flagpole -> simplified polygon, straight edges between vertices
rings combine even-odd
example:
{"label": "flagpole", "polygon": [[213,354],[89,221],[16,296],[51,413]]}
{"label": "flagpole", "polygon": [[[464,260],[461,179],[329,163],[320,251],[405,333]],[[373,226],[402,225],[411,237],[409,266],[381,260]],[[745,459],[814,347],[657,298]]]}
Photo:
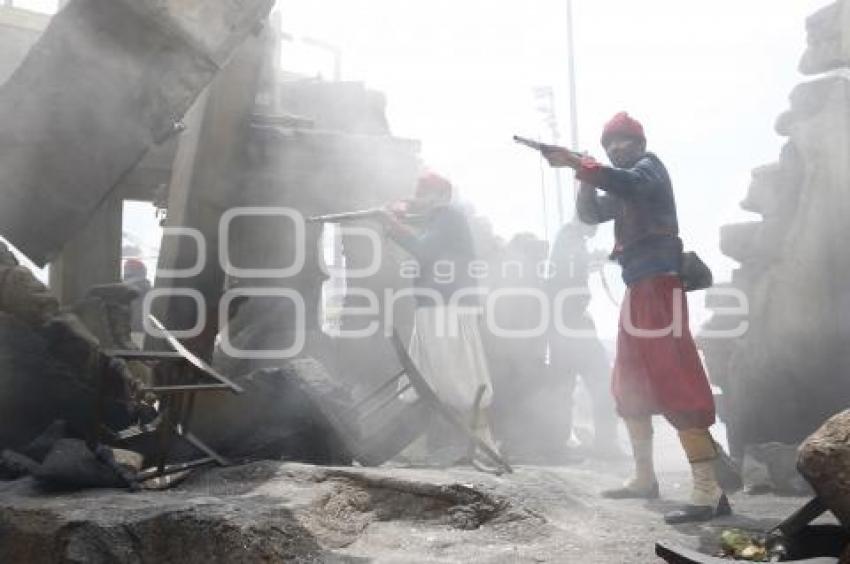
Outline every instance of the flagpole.
{"label": "flagpole", "polygon": [[[566,0],[567,18],[568,69],[570,101],[571,148],[575,151],[580,151],[579,140],[576,76],[573,5],[572,0]],[[574,180],[574,200],[577,195],[578,189],[578,181]]]}

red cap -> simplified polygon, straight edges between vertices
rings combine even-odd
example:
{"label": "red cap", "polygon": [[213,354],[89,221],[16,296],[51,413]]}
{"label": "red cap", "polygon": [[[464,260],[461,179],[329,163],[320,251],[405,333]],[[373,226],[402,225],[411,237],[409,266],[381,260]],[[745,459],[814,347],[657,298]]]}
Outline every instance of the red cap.
{"label": "red cap", "polygon": [[428,172],[420,176],[417,187],[417,192],[422,191],[434,191],[445,192],[451,195],[452,191],[452,185],[450,181],[443,177],[433,172]]}
{"label": "red cap", "polygon": [[124,261],[124,276],[133,275],[137,275],[145,276],[147,272],[146,266],[140,259],[131,258]]}
{"label": "red cap", "polygon": [[601,138],[601,143],[604,147],[612,136],[619,135],[636,138],[644,141],[646,140],[644,130],[641,123],[629,116],[627,112],[620,112],[613,117],[605,126]]}

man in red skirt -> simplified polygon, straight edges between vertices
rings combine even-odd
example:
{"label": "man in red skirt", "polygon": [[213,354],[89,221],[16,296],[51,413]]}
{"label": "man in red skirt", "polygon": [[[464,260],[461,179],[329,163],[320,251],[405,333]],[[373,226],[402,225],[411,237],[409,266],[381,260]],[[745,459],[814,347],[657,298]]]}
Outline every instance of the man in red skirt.
{"label": "man in red skirt", "polygon": [[613,166],[604,166],[592,159],[556,147],[543,152],[551,166],[565,166],[575,169],[577,178],[582,181],[577,202],[577,214],[584,223],[595,224],[613,220],[616,244],[612,257],[620,264],[628,290],[622,306],[612,387],[619,415],[625,420],[634,454],[636,476],[621,488],[602,493],[609,498],[657,498],[659,493],[653,462],[651,416],[660,413],[676,428],[692,469],[693,485],[690,504],[664,516],[669,523],[703,521],[732,512],[715,474],[715,462],[719,453],[708,429],[715,422],[715,408],[709,384],[688,325],[687,303],[679,274],[682,252],[674,195],[667,171],[656,155],[647,152],[643,126],[625,113],[619,113],[605,126],[601,142]]}

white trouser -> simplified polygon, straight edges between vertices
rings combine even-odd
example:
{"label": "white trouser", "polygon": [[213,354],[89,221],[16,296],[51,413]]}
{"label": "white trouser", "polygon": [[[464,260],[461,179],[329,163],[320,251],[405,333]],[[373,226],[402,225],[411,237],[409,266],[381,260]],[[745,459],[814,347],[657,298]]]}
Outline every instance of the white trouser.
{"label": "white trouser", "polygon": [[[443,402],[465,415],[472,411],[479,388],[484,385],[484,393],[480,404],[482,408],[488,407],[492,401],[493,389],[480,333],[481,313],[480,308],[453,306],[417,307],[415,315],[415,323],[409,347],[409,354],[424,378]],[[415,398],[415,393],[411,391],[406,394],[406,399],[411,400]]]}

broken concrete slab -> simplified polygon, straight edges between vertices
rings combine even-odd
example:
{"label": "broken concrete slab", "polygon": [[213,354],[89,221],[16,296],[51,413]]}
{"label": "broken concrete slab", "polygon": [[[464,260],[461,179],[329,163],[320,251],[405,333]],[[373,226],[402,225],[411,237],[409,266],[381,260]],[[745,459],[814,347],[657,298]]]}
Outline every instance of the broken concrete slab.
{"label": "broken concrete slab", "polygon": [[[27,445],[58,419],[65,420],[75,436],[86,436],[91,428],[96,396],[91,371],[84,368],[92,350],[85,340],[71,341],[73,333],[61,332],[64,351],[55,350],[52,338],[38,333],[9,315],[0,313],[0,449],[19,449]],[[105,416],[109,425],[115,428],[125,428],[136,420],[131,405],[119,379],[113,380],[110,370],[110,394],[106,404]],[[56,327],[65,327],[60,322]]]}
{"label": "broken concrete slab", "polygon": [[80,229],[117,182],[135,166],[153,145],[164,141],[233,51],[267,16],[272,0],[226,0],[182,2],[157,0],[72,0],[53,20],[17,70],[0,89],[0,166],[4,204],[0,212],[1,233],[41,267]]}
{"label": "broken concrete slab", "polygon": [[296,521],[289,509],[280,507],[266,496],[255,496],[240,503],[221,502],[205,493],[203,484],[194,491],[183,493],[126,495],[107,490],[71,495],[39,496],[28,480],[4,486],[0,495],[5,500],[18,499],[0,509],[0,560],[6,562],[176,562],[192,563],[248,561],[305,561],[322,552],[315,539]]}

